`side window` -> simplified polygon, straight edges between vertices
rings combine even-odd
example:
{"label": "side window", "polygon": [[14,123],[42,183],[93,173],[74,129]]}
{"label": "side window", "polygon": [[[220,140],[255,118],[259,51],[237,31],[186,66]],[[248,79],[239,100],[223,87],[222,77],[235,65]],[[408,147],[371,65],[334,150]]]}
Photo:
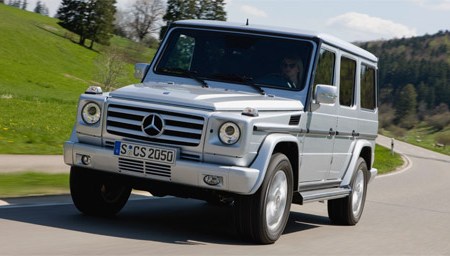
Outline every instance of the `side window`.
{"label": "side window", "polygon": [[376,87],[375,68],[362,64],[361,69],[361,108],[372,110],[376,108]]}
{"label": "side window", "polygon": [[350,106],[354,105],[355,80],[356,66],[356,61],[342,56],[341,60],[340,77],[340,82],[339,99],[340,105],[345,106]]}
{"label": "side window", "polygon": [[332,52],[328,51],[324,49],[321,49],[316,72],[314,83],[315,85],[320,84],[333,85],[334,78],[335,60],[335,54]]}

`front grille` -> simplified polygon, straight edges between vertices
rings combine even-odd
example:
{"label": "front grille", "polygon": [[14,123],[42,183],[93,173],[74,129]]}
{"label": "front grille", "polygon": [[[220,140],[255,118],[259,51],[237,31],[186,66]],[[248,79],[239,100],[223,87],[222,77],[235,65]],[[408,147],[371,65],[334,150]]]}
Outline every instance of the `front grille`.
{"label": "front grille", "polygon": [[119,158],[119,170],[122,172],[126,172],[139,173],[143,174],[159,176],[169,178],[171,177],[171,166],[162,164],[145,161],[135,159],[123,158]]}
{"label": "front grille", "polygon": [[[108,133],[125,137],[159,143],[184,146],[198,146],[201,141],[201,137],[205,121],[203,117],[192,115],[166,111],[155,109],[135,107],[125,106],[114,104],[108,105],[107,122],[107,128]],[[165,124],[163,133],[157,137],[149,137],[142,129],[142,124],[145,117],[152,113],[157,114],[164,120]]]}

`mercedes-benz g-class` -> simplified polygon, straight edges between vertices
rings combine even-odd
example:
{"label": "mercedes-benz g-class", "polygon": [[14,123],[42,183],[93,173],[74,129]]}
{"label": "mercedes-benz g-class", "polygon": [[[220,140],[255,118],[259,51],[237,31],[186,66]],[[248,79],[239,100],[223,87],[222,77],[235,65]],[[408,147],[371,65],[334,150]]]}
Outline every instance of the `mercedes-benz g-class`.
{"label": "mercedes-benz g-class", "polygon": [[91,87],[80,96],[76,123],[69,141],[64,145],[64,160],[71,166],[70,187],[74,204],[82,212],[89,215],[114,215],[123,208],[133,188],[148,191],[155,196],[171,195],[227,204],[234,209],[237,232],[244,237],[258,243],[273,243],[280,237],[286,225],[292,203],[299,204],[316,201],[327,201],[330,223],[354,225],[361,219],[369,181],[376,176],[377,170],[372,167],[378,126],[377,89],[377,58],[361,48],[328,35],[299,30],[209,21],[179,21],[171,24],[151,64],[136,64],[136,75],[142,82],[104,93],[98,87]]}

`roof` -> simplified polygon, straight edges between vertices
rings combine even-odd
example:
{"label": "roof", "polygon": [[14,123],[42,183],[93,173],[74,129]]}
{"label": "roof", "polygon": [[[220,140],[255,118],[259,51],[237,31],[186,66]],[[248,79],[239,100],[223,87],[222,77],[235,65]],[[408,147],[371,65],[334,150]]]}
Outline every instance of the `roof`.
{"label": "roof", "polygon": [[266,26],[241,23],[227,22],[222,21],[200,20],[183,20],[174,22],[173,25],[188,26],[194,26],[237,30],[244,31],[266,33],[271,33],[282,34],[292,36],[292,35],[301,37],[310,38],[317,38],[328,44],[332,45],[341,49],[343,49],[375,62],[378,61],[377,57],[371,53],[355,45],[331,35],[324,33],[320,33],[312,31],[285,27]]}

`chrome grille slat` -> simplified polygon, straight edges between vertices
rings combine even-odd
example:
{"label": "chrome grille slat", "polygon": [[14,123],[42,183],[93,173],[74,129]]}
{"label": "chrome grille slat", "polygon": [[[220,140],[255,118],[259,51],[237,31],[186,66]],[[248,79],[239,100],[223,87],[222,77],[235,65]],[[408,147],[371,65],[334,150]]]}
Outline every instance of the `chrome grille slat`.
{"label": "chrome grille slat", "polygon": [[110,132],[114,132],[121,133],[125,135],[132,135],[136,136],[132,138],[134,138],[138,137],[145,140],[153,141],[157,142],[160,141],[164,141],[171,144],[177,144],[177,142],[182,143],[189,143],[191,144],[198,143],[199,140],[195,139],[186,138],[173,136],[169,136],[163,135],[159,137],[156,139],[150,140],[150,138],[146,139],[147,138],[145,134],[141,131],[135,131],[127,129],[121,128],[113,127],[108,130]]}
{"label": "chrome grille slat", "polygon": [[115,112],[119,113],[126,114],[138,115],[143,117],[148,114],[147,112],[135,110],[123,109],[115,107],[109,107],[108,110],[110,112]]}
{"label": "chrome grille slat", "polygon": [[[202,117],[189,114],[180,113],[157,109],[127,106],[116,104],[109,104],[107,112],[107,123],[106,128],[108,133],[125,137],[159,143],[184,146],[197,146],[200,144],[205,123],[205,119]],[[165,126],[162,134],[157,137],[152,137],[146,134],[142,129],[142,123],[146,117],[152,113],[157,114],[164,120]]]}
{"label": "chrome grille slat", "polygon": [[136,131],[128,129],[116,127],[110,126],[108,126],[108,132],[112,132],[111,131],[115,132],[124,133],[132,135],[141,136],[145,136],[145,134],[141,131]]}
{"label": "chrome grille slat", "polygon": [[201,134],[202,132],[203,131],[189,128],[182,128],[174,126],[168,125],[166,125],[165,128],[166,130],[177,131],[189,133],[194,134]]}
{"label": "chrome grille slat", "polygon": [[110,121],[125,123],[127,123],[133,125],[140,126],[142,123],[142,121],[132,120],[121,118],[114,117],[108,116],[107,120]]}
{"label": "chrome grille slat", "polygon": [[201,120],[196,120],[180,117],[175,116],[161,115],[163,119],[168,120],[180,122],[190,123],[203,125],[204,122]]}

